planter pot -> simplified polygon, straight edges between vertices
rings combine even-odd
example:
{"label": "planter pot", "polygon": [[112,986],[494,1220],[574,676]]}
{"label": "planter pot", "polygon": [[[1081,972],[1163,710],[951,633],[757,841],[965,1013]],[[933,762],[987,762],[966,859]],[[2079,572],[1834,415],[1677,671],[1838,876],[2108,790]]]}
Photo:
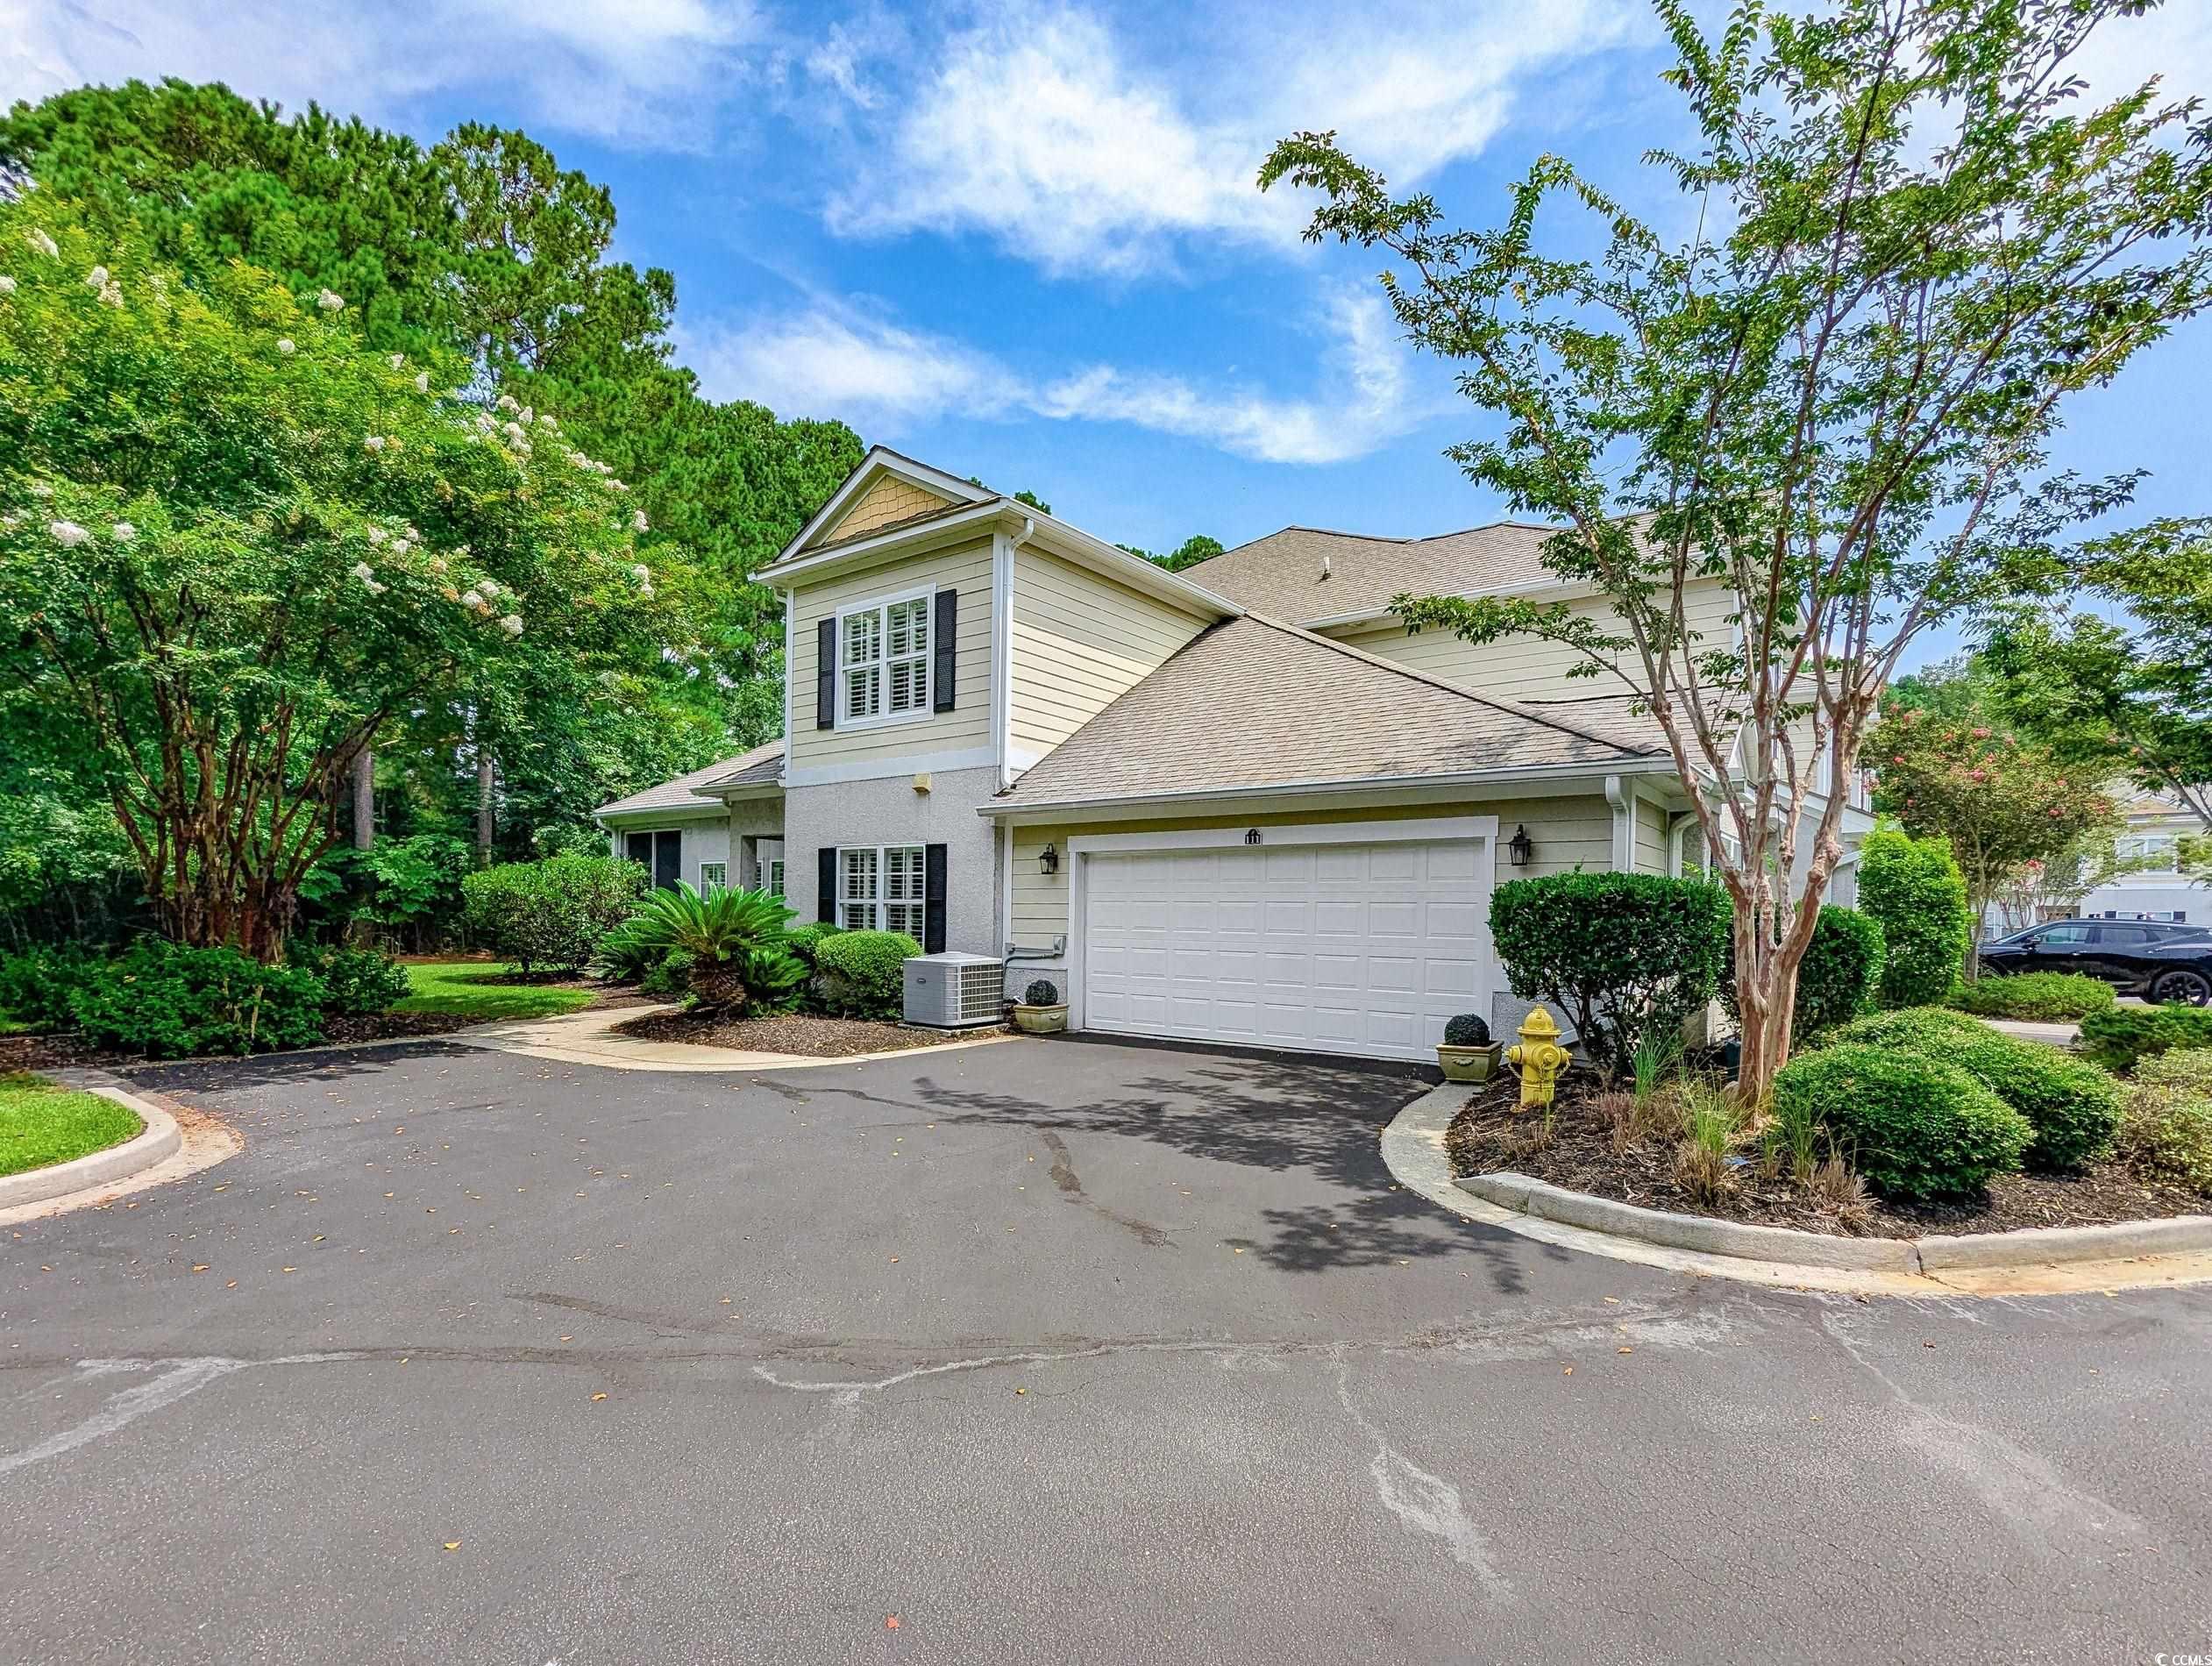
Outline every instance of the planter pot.
{"label": "planter pot", "polygon": [[1056,1033],[1066,1029],[1068,1005],[1036,1006],[1017,1003],[1012,1008],[1015,1026],[1024,1033],[1036,1035]]}
{"label": "planter pot", "polygon": [[1495,1072],[1502,1052],[1503,1043],[1495,1042],[1481,1047],[1461,1047],[1440,1043],[1436,1049],[1440,1065],[1447,1081],[1478,1083],[1488,1081]]}

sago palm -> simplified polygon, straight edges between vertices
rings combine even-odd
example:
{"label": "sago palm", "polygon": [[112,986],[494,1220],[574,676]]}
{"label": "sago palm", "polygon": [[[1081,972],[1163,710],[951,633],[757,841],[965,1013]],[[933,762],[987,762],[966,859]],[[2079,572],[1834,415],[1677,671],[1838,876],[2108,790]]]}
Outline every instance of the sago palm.
{"label": "sago palm", "polygon": [[780,899],[765,892],[717,888],[702,896],[687,884],[651,893],[601,946],[601,961],[682,951],[693,958],[689,977],[698,1006],[741,1015],[755,1001],[779,997],[796,986],[806,976],[804,965],[785,950],[792,912]]}

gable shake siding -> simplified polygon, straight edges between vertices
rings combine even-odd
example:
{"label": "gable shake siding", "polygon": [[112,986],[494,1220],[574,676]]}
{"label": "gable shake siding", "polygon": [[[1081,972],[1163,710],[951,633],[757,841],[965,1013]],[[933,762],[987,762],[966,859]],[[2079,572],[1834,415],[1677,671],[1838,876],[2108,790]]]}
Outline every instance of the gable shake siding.
{"label": "gable shake siding", "polygon": [[808,547],[851,539],[883,527],[949,507],[947,500],[914,485],[896,475],[886,473],[860,494],[842,516],[815,536]]}

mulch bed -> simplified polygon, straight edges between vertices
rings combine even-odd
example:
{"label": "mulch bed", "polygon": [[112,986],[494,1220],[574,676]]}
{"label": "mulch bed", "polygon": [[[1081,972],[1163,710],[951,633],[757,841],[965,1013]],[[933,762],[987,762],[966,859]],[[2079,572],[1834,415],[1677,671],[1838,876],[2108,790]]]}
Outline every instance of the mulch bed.
{"label": "mulch bed", "polygon": [[941,1031],[884,1022],[788,1014],[732,1021],[713,1015],[673,1012],[650,1015],[615,1026],[620,1033],[645,1040],[689,1043],[759,1051],[815,1057],[846,1057],[858,1054],[926,1048],[1006,1032],[1001,1028]]}
{"label": "mulch bed", "polygon": [[1736,1171],[1739,1190],[1725,1206],[1710,1208],[1697,1201],[1673,1176],[1673,1146],[1655,1138],[1616,1151],[1610,1117],[1593,1107],[1591,1086],[1561,1086],[1551,1144],[1540,1150],[1527,1149],[1527,1137],[1540,1119],[1517,1112],[1518,1083],[1509,1078],[1477,1087],[1447,1133],[1446,1144],[1455,1175],[1511,1170],[1564,1188],[1660,1210],[1837,1235],[1902,1237],[2106,1223],[2212,1212],[2212,1203],[2183,1188],[2146,1184],[2115,1163],[2101,1165],[2079,1177],[2061,1178],[2018,1174],[1996,1177],[1981,1200],[1909,1207],[1873,1200],[1864,1215],[1848,1223],[1810,1199],[1784,1176],[1763,1179],[1753,1164]]}
{"label": "mulch bed", "polygon": [[[136,1054],[96,1048],[75,1035],[64,1032],[48,1035],[25,1035],[0,1037],[0,1072],[84,1068],[111,1068],[152,1062]],[[441,1036],[484,1021],[458,1015],[430,1013],[387,1013],[360,1017],[334,1017],[325,1022],[324,1045],[350,1045],[366,1042]]]}

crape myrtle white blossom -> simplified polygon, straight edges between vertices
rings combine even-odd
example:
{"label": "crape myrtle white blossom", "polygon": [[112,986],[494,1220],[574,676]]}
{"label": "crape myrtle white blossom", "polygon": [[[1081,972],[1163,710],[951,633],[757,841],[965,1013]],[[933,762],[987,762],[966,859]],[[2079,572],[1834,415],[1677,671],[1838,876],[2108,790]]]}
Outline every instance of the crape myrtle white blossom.
{"label": "crape myrtle white blossom", "polygon": [[118,521],[111,527],[111,534],[116,541],[126,544],[135,541],[138,535],[136,527],[129,521]]}
{"label": "crape myrtle white blossom", "polygon": [[405,354],[402,352],[395,352],[389,356],[389,362],[392,368],[398,369],[403,367],[405,360]]}
{"label": "crape myrtle white blossom", "polygon": [[60,251],[53,239],[41,229],[33,227],[26,234],[26,241],[33,250],[50,258],[57,258]]}
{"label": "crape myrtle white blossom", "polygon": [[380,452],[385,448],[386,441],[383,437],[372,434],[365,438],[363,442],[365,449],[372,452]]}
{"label": "crape myrtle white blossom", "polygon": [[50,523],[47,530],[52,538],[65,547],[75,548],[85,543],[91,535],[86,529],[71,521],[58,520]]}
{"label": "crape myrtle white blossom", "polygon": [[318,294],[317,304],[321,310],[333,314],[342,310],[345,304],[344,299],[333,291],[324,288]]}
{"label": "crape myrtle white blossom", "polygon": [[633,510],[630,523],[633,533],[643,534],[650,530],[649,518],[644,510]]}
{"label": "crape myrtle white blossom", "polygon": [[519,637],[523,631],[523,622],[518,615],[509,614],[500,619],[500,628],[509,637]]}
{"label": "crape myrtle white blossom", "polygon": [[295,343],[290,338],[280,338],[275,345],[280,355],[288,357],[295,352]]}
{"label": "crape myrtle white blossom", "polygon": [[84,281],[86,287],[97,290],[105,287],[110,279],[109,270],[103,265],[96,265],[89,270]]}
{"label": "crape myrtle white blossom", "polygon": [[0,295],[14,295],[18,287],[17,281],[13,277],[0,274]]}
{"label": "crape myrtle white blossom", "polygon": [[415,379],[414,383],[417,393],[425,394],[430,393],[430,375],[428,371],[418,373]]}

